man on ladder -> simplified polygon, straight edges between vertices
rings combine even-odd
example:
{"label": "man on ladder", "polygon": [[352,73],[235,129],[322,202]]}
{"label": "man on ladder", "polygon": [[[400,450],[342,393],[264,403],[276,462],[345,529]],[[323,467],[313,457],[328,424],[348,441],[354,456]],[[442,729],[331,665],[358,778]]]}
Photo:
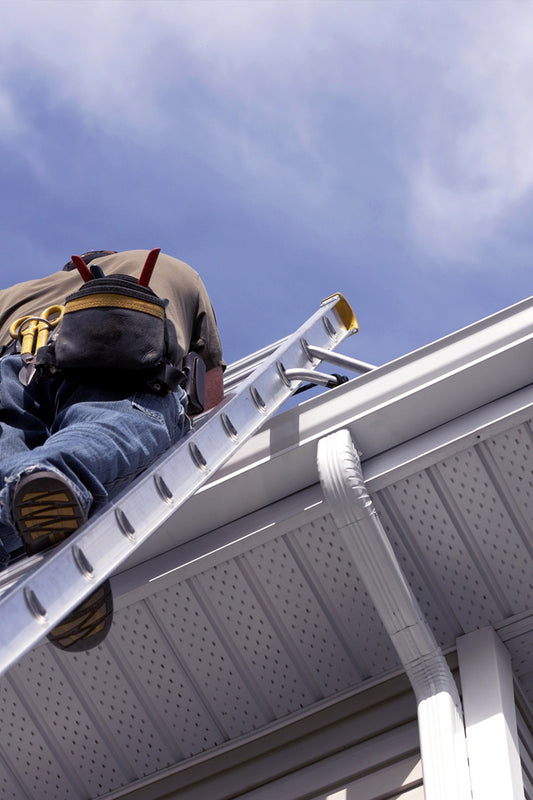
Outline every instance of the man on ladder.
{"label": "man on ladder", "polygon": [[[94,251],[74,259],[53,275],[19,284],[0,292],[0,342],[3,353],[0,363],[0,563],[4,566],[19,552],[30,555],[57,544],[76,531],[88,516],[138,475],[188,431],[185,358],[191,352],[199,357],[190,370],[205,366],[205,398],[197,400],[196,410],[207,410],[222,401],[224,364],[216,320],[207,292],[198,274],[185,263],[156,251]],[[83,650],[98,645],[109,631],[112,613],[112,599],[108,580],[47,635],[62,650]]]}

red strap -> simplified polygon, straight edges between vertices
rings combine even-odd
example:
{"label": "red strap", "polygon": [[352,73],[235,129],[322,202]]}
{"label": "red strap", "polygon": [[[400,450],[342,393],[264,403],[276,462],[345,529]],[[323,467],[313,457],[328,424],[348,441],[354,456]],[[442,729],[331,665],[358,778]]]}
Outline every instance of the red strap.
{"label": "red strap", "polygon": [[138,282],[139,285],[146,287],[148,287],[154,268],[161,250],[157,248],[151,250],[147,257],[140,276]]}
{"label": "red strap", "polygon": [[75,265],[84,281],[87,282],[93,279],[93,276],[88,267],[80,256],[74,255],[70,258]]}

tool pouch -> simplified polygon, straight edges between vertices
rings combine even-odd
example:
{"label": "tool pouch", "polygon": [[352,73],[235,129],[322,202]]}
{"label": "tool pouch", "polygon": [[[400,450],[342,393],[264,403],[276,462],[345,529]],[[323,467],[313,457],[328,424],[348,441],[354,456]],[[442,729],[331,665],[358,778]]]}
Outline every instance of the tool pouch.
{"label": "tool pouch", "polygon": [[204,412],[205,388],[205,382],[206,368],[204,363],[200,356],[194,352],[190,352],[185,356],[183,368],[186,378],[185,390],[188,396],[188,413],[190,417]]}
{"label": "tool pouch", "polygon": [[146,383],[151,390],[158,393],[174,390],[184,382],[185,374],[175,366],[178,352],[175,328],[165,313],[166,302],[157,296],[149,287],[139,285],[136,279],[125,274],[91,279],[77,291],[66,298],[63,318],[50,343],[37,351],[36,366],[40,370],[60,371],[91,383],[97,375],[100,383],[134,382],[139,384]]}

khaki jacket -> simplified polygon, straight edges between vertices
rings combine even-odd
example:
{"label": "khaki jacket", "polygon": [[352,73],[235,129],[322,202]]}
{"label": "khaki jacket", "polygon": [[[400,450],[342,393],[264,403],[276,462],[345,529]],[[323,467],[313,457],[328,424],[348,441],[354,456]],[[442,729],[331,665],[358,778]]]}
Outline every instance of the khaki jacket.
{"label": "khaki jacket", "polygon": [[[198,353],[202,358],[208,370],[218,366],[225,366],[214,312],[205,287],[197,272],[184,262],[165,254],[160,253],[149,286],[158,296],[169,301],[166,313],[175,326],[181,358],[191,351]],[[49,306],[63,303],[68,295],[77,291],[84,282],[76,269],[69,271],[60,271],[45,277],[20,283],[0,291],[0,345],[9,344],[9,328],[17,318],[31,314],[39,314]],[[132,250],[96,258],[92,263],[100,265],[105,275],[126,274],[138,278],[148,254],[148,250]]]}

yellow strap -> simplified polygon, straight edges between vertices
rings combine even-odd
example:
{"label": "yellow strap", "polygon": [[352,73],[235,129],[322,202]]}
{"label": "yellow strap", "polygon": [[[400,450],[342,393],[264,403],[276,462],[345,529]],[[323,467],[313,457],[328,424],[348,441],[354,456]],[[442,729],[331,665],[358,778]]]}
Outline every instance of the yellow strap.
{"label": "yellow strap", "polygon": [[96,308],[119,308],[143,312],[160,319],[164,319],[164,308],[144,300],[113,293],[103,293],[90,295],[68,301],[65,307],[65,314],[87,309]]}

